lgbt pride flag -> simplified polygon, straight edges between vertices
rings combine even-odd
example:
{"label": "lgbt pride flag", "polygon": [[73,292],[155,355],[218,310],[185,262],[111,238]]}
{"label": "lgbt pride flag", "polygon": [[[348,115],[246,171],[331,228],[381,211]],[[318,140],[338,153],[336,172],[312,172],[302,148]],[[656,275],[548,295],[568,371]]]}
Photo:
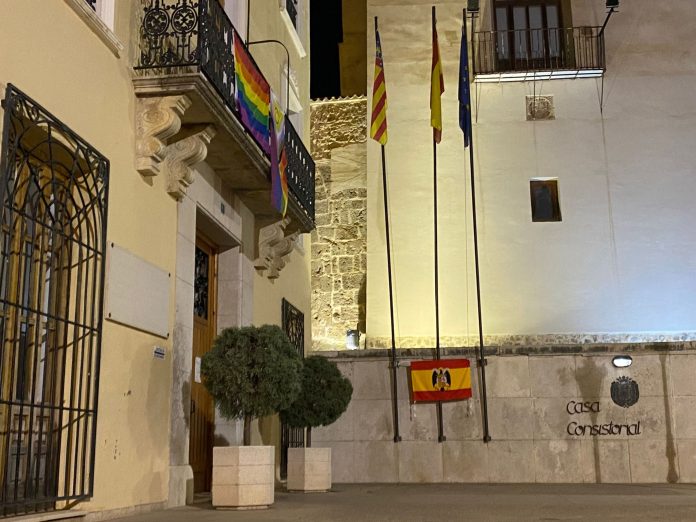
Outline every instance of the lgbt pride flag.
{"label": "lgbt pride flag", "polygon": [[236,98],[237,107],[243,124],[266,154],[271,154],[269,125],[270,99],[270,87],[244,46],[240,36],[235,31],[234,40]]}
{"label": "lgbt pride flag", "polygon": [[271,94],[271,116],[270,121],[271,159],[271,180],[272,186],[271,195],[272,203],[275,209],[279,211],[284,217],[287,211],[288,199],[287,168],[287,153],[285,145],[286,141],[285,130],[285,115],[281,108],[275,95]]}

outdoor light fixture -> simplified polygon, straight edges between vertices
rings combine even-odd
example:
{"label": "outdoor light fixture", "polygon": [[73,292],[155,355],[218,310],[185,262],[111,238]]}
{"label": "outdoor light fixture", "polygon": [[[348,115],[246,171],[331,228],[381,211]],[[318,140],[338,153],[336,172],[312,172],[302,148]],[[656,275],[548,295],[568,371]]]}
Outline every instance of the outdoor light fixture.
{"label": "outdoor light fixture", "polygon": [[348,330],[346,333],[346,348],[350,350],[354,350],[359,348],[360,338],[360,330]]}
{"label": "outdoor light fixture", "polygon": [[632,362],[632,357],[625,355],[621,355],[613,358],[612,363],[614,367],[619,368],[625,368],[631,366]]}
{"label": "outdoor light fixture", "polygon": [[[468,13],[478,13],[480,8],[480,1],[478,0],[468,0],[467,9]],[[610,0],[608,0],[609,3]]]}
{"label": "outdoor light fixture", "polygon": [[606,0],[606,7],[609,9],[614,9],[619,7],[620,0]]}

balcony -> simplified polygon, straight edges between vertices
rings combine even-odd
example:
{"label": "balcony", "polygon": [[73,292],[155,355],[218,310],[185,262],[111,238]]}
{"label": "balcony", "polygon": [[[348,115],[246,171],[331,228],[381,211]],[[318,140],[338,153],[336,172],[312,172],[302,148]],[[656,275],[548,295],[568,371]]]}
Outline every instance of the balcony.
{"label": "balcony", "polygon": [[[203,136],[207,150],[206,161],[254,213],[260,226],[278,221],[280,216],[270,203],[270,141],[259,136],[242,116],[236,98],[234,45],[236,38],[248,50],[217,0],[144,0],[140,28],[140,47],[133,80],[137,96],[142,100],[162,99],[161,104],[174,114],[170,119],[179,119],[173,130],[158,133],[166,137],[165,144],[196,135]],[[290,120],[286,117],[285,145],[288,158],[287,177],[289,193],[287,214],[291,219],[288,231],[308,232],[314,228],[315,176],[315,163]],[[141,172],[158,171],[152,160],[145,158]],[[254,72],[263,78],[261,71],[249,54]]]}
{"label": "balcony", "polygon": [[562,79],[589,78],[601,77],[605,70],[605,54],[604,37],[600,27],[588,26],[580,27],[476,32],[474,36],[473,57],[474,82],[481,83]]}

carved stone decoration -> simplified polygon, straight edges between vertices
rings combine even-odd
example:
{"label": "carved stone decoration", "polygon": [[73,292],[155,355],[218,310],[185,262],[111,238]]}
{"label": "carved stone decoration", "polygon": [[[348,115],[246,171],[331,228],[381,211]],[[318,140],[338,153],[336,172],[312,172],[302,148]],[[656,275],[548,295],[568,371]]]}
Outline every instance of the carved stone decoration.
{"label": "carved stone decoration", "polygon": [[208,146],[216,133],[214,126],[210,125],[203,130],[166,147],[164,165],[168,181],[167,192],[176,199],[181,200],[186,193],[187,188],[194,181],[194,173],[192,167],[206,158]]}
{"label": "carved stone decoration", "polygon": [[259,256],[254,263],[254,267],[262,273],[267,272],[265,275],[270,279],[275,279],[279,277],[279,273],[286,265],[286,256],[290,254],[294,247],[299,234],[297,231],[285,237],[285,229],[291,220],[287,217],[282,220],[262,228],[259,232]]}
{"label": "carved stone decoration", "polygon": [[181,128],[181,118],[192,102],[186,95],[154,98],[138,98],[136,109],[136,169],[142,176],[154,176],[160,173],[161,164],[164,160],[168,139],[175,135]]}
{"label": "carved stone decoration", "polygon": [[527,121],[551,120],[555,120],[555,114],[554,99],[553,95],[526,95],[526,117]]}

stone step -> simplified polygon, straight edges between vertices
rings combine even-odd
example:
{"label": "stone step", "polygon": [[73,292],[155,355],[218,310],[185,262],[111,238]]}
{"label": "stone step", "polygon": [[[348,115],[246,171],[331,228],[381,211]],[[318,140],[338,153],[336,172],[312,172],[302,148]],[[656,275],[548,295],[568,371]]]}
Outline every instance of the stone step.
{"label": "stone step", "polygon": [[62,510],[60,511],[46,512],[19,516],[11,518],[12,522],[46,522],[59,521],[82,520],[88,513],[84,511],[72,510]]}

